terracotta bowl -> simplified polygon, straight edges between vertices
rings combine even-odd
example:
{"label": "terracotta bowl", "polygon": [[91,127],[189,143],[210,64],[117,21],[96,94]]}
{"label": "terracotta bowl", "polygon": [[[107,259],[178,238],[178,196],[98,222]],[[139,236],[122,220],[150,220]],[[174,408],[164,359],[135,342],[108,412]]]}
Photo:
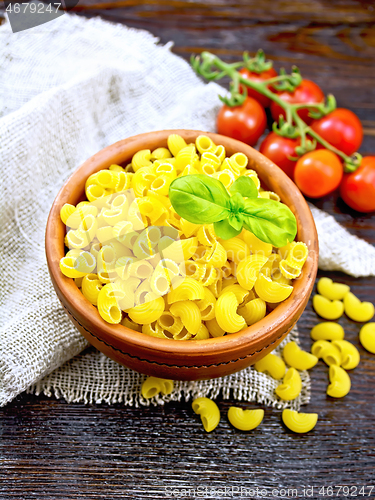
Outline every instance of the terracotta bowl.
{"label": "terracotta bowl", "polygon": [[[285,337],[302,314],[311,293],[317,272],[318,256],[318,238],[312,215],[305,200],[296,186],[283,171],[257,151],[243,143],[224,136],[193,130],[165,130],[138,135],[118,142],[102,150],[83,163],[66,182],[55,199],[49,217],[46,230],[46,251],[49,270],[55,290],[71,321],[89,342],[112,359],[130,368],[145,374],[163,378],[179,380],[196,380],[213,378],[228,375],[251,365],[274,349]],[[213,339],[197,341],[176,341],[153,338],[120,325],[110,325],[101,318],[96,308],[87,301],[75,284],[73,280],[64,276],[59,269],[59,261],[64,255],[64,245],[65,227],[59,217],[60,209],[65,203],[76,204],[84,199],[85,180],[92,174],[113,164],[126,165],[138,150],[167,146],[167,137],[172,133],[178,133],[189,143],[202,133],[209,135],[215,143],[224,145],[228,156],[236,152],[243,152],[249,159],[249,167],[256,170],[263,185],[276,192],[295,214],[298,227],[297,239],[306,243],[310,252],[301,277],[294,282],[294,289],[290,297],[279,305],[262,320],[240,332]]]}

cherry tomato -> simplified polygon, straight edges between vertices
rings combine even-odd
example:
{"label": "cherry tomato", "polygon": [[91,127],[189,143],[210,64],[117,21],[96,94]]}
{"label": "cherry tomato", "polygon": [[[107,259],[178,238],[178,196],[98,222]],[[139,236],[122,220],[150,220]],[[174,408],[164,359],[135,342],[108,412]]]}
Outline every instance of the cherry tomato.
{"label": "cherry tomato", "polygon": [[366,213],[375,211],[375,156],[370,156],[366,157],[363,157],[360,167],[355,172],[344,175],[340,188],[340,194],[345,203],[357,211]]}
{"label": "cherry tomato", "polygon": [[255,145],[265,130],[267,122],[264,108],[254,99],[249,96],[241,106],[230,107],[225,104],[218,113],[217,122],[217,127],[219,133],[241,141],[250,145],[251,146]]}
{"label": "cherry tomato", "polygon": [[275,132],[271,132],[262,142],[260,146],[260,152],[272,161],[284,171],[289,177],[293,179],[294,170],[296,165],[296,161],[290,160],[289,157],[297,157],[294,148],[300,144],[300,139],[292,139],[281,136]]}
{"label": "cherry tomato", "polygon": [[[321,103],[324,99],[324,94],[318,85],[309,80],[303,79],[301,83],[293,92],[281,91],[276,92],[281,99],[288,103],[294,104],[313,103]],[[271,113],[274,120],[278,121],[280,113],[285,119],[285,112],[276,102],[272,102],[271,107]],[[314,120],[308,116],[309,110],[307,109],[298,110],[298,114],[308,125]]]}
{"label": "cherry tomato", "polygon": [[343,168],[339,157],[334,153],[326,149],[322,149],[309,152],[302,156],[297,162],[294,173],[294,178],[295,182],[304,195],[313,198],[318,198],[326,195],[338,188],[343,176]]}
{"label": "cherry tomato", "polygon": [[[257,82],[261,82],[277,76],[277,72],[272,68],[261,73],[251,72],[246,68],[242,68],[239,72],[242,76],[252,81]],[[247,92],[248,96],[253,98],[257,100],[263,107],[268,107],[272,101],[269,98],[252,89],[247,86]]]}
{"label": "cherry tomato", "polygon": [[362,125],[358,117],[350,110],[343,108],[337,108],[334,111],[318,120],[313,121],[310,127],[324,139],[332,145],[349,156],[358,150],[362,142],[363,136],[363,130]]}

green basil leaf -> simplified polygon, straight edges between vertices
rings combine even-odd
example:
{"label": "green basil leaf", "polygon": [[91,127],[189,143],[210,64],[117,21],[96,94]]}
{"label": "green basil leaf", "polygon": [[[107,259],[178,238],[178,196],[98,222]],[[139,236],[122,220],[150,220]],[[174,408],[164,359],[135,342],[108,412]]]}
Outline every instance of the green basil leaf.
{"label": "green basil leaf", "polygon": [[276,247],[281,247],[294,240],[297,232],[297,226],[295,216],[285,204],[272,200],[260,198],[250,199],[245,200],[245,209],[243,213],[244,219],[243,223],[245,228],[255,234],[259,239]]}
{"label": "green basil leaf", "polygon": [[230,194],[238,193],[244,197],[253,198],[258,198],[258,190],[254,182],[251,178],[245,176],[240,176],[230,187]]}
{"label": "green basil leaf", "polygon": [[231,211],[235,213],[239,212],[244,210],[244,199],[240,193],[236,192],[231,196],[230,201]]}
{"label": "green basil leaf", "polygon": [[174,210],[182,217],[190,222],[197,224],[208,224],[226,219],[230,213],[230,196],[222,183],[218,180],[202,174],[197,174],[176,178],[171,184],[169,190],[169,197]]}
{"label": "green basil leaf", "polygon": [[229,219],[227,219],[217,222],[214,223],[214,229],[217,236],[222,239],[225,240],[232,238],[239,235],[240,234],[242,230],[242,225],[240,230],[237,230],[229,224]]}
{"label": "green basil leaf", "polygon": [[229,224],[235,229],[238,231],[240,231],[242,230],[243,222],[243,216],[241,213],[235,214],[231,213],[228,219]]}

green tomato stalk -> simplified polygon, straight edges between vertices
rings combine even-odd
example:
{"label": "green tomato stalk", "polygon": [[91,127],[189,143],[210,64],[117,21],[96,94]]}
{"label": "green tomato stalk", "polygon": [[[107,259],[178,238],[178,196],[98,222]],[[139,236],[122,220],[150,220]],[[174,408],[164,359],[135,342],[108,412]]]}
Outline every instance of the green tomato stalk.
{"label": "green tomato stalk", "polygon": [[239,73],[238,69],[244,67],[259,73],[271,67],[272,62],[266,62],[263,51],[258,51],[256,57],[252,58],[245,52],[242,61],[234,63],[226,63],[212,53],[204,51],[200,56],[191,56],[191,64],[196,73],[208,80],[219,80],[227,76],[231,77],[230,92],[230,97],[219,96],[220,100],[229,107],[241,106],[247,98],[247,87],[251,88],[279,105],[285,112],[286,119],[280,117],[279,123],[273,123],[273,130],[281,136],[293,138],[300,137],[300,145],[295,148],[296,155],[300,156],[316,148],[317,143],[339,156],[344,161],[344,168],[346,172],[354,172],[360,165],[362,157],[359,153],[349,156],[331,145],[309,126],[298,114],[299,109],[308,109],[310,117],[317,119],[331,113],[336,107],[336,101],[333,95],[328,95],[325,102],[309,104],[294,104],[286,102],[268,88],[271,86],[276,90],[292,91],[301,84],[302,77],[297,67],[293,66],[291,74],[287,74],[282,69],[279,75],[270,79],[256,82],[246,78]]}

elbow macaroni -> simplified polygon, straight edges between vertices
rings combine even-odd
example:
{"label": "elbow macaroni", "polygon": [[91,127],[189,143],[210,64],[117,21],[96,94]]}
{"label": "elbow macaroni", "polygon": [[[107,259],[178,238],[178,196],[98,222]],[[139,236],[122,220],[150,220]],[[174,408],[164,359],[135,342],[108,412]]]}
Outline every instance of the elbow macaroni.
{"label": "elbow macaroni", "polygon": [[[266,313],[266,302],[260,298],[256,298],[248,302],[244,305],[238,309],[238,313],[243,317],[246,322],[248,326],[252,325],[256,323],[265,317]],[[227,291],[227,288],[223,289]]]}
{"label": "elbow macaroni", "polygon": [[267,261],[267,257],[260,255],[256,255],[254,254],[241,261],[238,265],[237,270],[237,279],[239,283],[244,289],[251,290],[258,281],[259,274],[261,269]]}
{"label": "elbow macaroni", "polygon": [[368,323],[361,328],[359,336],[359,339],[363,347],[368,351],[375,354],[375,323]]}
{"label": "elbow macaroni", "polygon": [[155,396],[161,392],[164,395],[170,394],[174,387],[174,381],[166,379],[162,379],[150,376],[143,383],[141,387],[141,394],[145,399],[149,399]]}
{"label": "elbow macaroni", "polygon": [[334,365],[340,366],[342,361],[341,354],[338,348],[332,343],[325,340],[317,340],[313,345],[311,349],[312,354],[318,358],[322,358],[325,363],[329,366]]}
{"label": "elbow macaroni", "polygon": [[294,400],[300,393],[302,389],[302,384],[300,376],[298,371],[294,368],[289,368],[289,369],[283,379],[283,383],[278,386],[275,390],[277,395],[281,399],[289,401],[290,400]]}
{"label": "elbow macaroni", "polygon": [[312,430],[315,426],[318,420],[318,414],[314,413],[309,414],[303,413],[299,413],[295,411],[288,409],[284,409],[282,415],[282,419],[287,428],[291,430],[296,433],[306,433]]}
{"label": "elbow macaroni", "polygon": [[293,290],[293,287],[289,285],[286,285],[272,281],[272,279],[261,273],[255,283],[255,290],[258,296],[266,302],[273,303],[277,303],[282,301],[289,297]]}
{"label": "elbow macaroni", "polygon": [[337,300],[332,301],[321,295],[317,294],[313,297],[313,306],[316,312],[322,317],[329,320],[333,320],[337,319],[341,317],[344,311],[344,305],[341,301]]}
{"label": "elbow macaroni", "polygon": [[61,208],[60,216],[67,229],[65,244],[68,249],[60,264],[61,272],[76,283],[87,300],[96,307],[101,317],[111,324],[120,324],[154,337],[178,340],[202,340],[236,332],[261,320],[267,314],[267,304],[276,304],[287,298],[293,290],[292,279],[299,274],[307,255],[306,245],[299,242],[290,242],[283,252],[262,241],[249,231],[244,230],[236,237],[224,240],[217,237],[213,224],[193,224],[180,217],[173,208],[168,196],[170,184],[176,177],[196,173],[209,175],[222,181],[227,188],[240,176],[247,176],[253,180],[260,196],[280,201],[276,193],[262,189],[256,171],[248,169],[248,159],[245,154],[239,152],[227,157],[224,146],[215,144],[211,138],[202,134],[194,142],[189,144],[178,134],[168,136],[167,147],[140,150],[124,165],[112,165],[89,176],[85,184],[86,200],[75,205],[67,203]]}
{"label": "elbow macaroni", "polygon": [[311,338],[314,340],[340,340],[344,339],[345,333],[343,327],[339,324],[335,322],[322,322],[315,326],[311,331]]}
{"label": "elbow macaroni", "polygon": [[195,399],[192,403],[192,407],[195,413],[200,415],[203,426],[206,432],[211,432],[216,428],[219,423],[220,419],[220,412],[218,407],[215,402],[208,398],[202,397]]}
{"label": "elbow macaroni", "polygon": [[330,384],[327,389],[327,395],[328,395],[334,398],[341,398],[345,396],[349,393],[351,387],[351,383],[350,378],[346,371],[342,368],[336,365],[332,365],[329,369],[329,376]]}
{"label": "elbow macaroni", "polygon": [[345,340],[332,340],[332,345],[336,347],[339,351],[341,355],[341,365],[345,370],[349,370],[353,369],[358,366],[360,360],[360,356],[359,352],[355,346],[349,342]]}
{"label": "elbow macaroni", "polygon": [[241,315],[237,314],[237,310],[239,303],[238,299],[234,292],[226,292],[224,289],[224,293],[220,295],[215,305],[215,313],[218,324],[223,330],[229,333],[235,333],[241,330],[246,327],[246,323],[244,319]]}
{"label": "elbow macaroni", "polygon": [[128,310],[127,312],[131,320],[137,323],[142,324],[148,324],[153,322],[160,318],[165,309],[165,305],[164,301],[162,297],[158,297],[137,306]]}
{"label": "elbow macaroni", "polygon": [[339,283],[334,283],[332,279],[325,277],[323,277],[318,280],[317,287],[318,293],[323,296],[329,300],[342,300],[346,294],[350,291],[350,287],[347,285]]}
{"label": "elbow macaroni", "polygon": [[240,408],[231,406],[228,411],[228,419],[231,424],[236,428],[243,431],[249,431],[259,426],[263,419],[264,415],[264,409],[244,410]]}
{"label": "elbow macaroni", "polygon": [[349,292],[344,296],[344,301],[343,306],[348,317],[353,320],[359,322],[367,322],[372,319],[374,315],[375,309],[373,304],[369,302],[361,302],[353,293]]}
{"label": "elbow macaroni", "polygon": [[270,353],[260,360],[255,363],[254,367],[257,371],[262,373],[267,372],[272,377],[277,380],[279,380],[284,377],[286,368],[284,361],[280,357]]}
{"label": "elbow macaroni", "polygon": [[319,359],[314,355],[300,349],[301,348],[294,341],[287,343],[283,350],[283,355],[284,359],[288,365],[299,370],[308,370],[315,366]]}
{"label": "elbow macaroni", "polygon": [[183,325],[191,335],[196,335],[201,327],[201,314],[197,304],[191,301],[178,301],[170,306],[170,310],[171,314],[175,316],[180,318]]}

